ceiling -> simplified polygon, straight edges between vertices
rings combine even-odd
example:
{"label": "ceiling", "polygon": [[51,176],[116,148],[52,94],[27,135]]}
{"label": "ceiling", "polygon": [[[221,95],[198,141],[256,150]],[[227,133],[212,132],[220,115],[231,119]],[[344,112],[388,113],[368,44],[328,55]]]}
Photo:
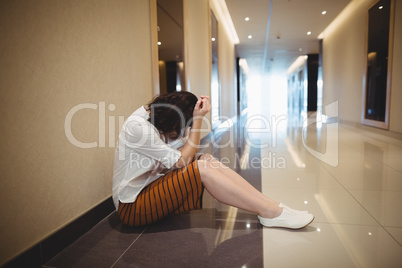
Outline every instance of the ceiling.
{"label": "ceiling", "polygon": [[[236,56],[247,60],[250,74],[284,74],[298,56],[319,52],[319,35],[352,0],[218,0],[225,2],[240,41],[236,46]],[[181,61],[183,52],[182,0],[157,0],[158,6],[158,23],[159,29],[158,38],[161,43],[159,47],[159,55],[161,60],[170,61]],[[249,17],[249,21],[245,21],[245,17]],[[249,35],[253,35],[251,39],[247,39]],[[321,11],[327,11],[324,16]],[[306,34],[310,31],[311,35]]]}
{"label": "ceiling", "polygon": [[[250,72],[256,74],[271,74],[284,73],[297,58],[299,56],[319,52],[319,43],[318,36],[347,5],[352,0],[234,0],[226,0],[226,3],[240,41],[236,48],[237,57],[245,58],[247,60]],[[249,21],[245,21],[245,17],[249,17]],[[326,10],[325,16],[321,13]],[[247,37],[252,34],[251,40]],[[308,36],[307,32],[312,32]]]}

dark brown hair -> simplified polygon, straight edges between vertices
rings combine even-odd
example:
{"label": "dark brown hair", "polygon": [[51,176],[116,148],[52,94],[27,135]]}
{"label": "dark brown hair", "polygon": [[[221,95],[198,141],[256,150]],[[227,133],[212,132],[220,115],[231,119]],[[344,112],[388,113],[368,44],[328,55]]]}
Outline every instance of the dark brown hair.
{"label": "dark brown hair", "polygon": [[150,112],[150,117],[149,121],[162,133],[166,136],[168,135],[170,139],[177,139],[181,134],[182,129],[191,125],[195,105],[198,99],[195,95],[189,92],[184,91],[180,92],[175,92],[157,96],[147,105]]}

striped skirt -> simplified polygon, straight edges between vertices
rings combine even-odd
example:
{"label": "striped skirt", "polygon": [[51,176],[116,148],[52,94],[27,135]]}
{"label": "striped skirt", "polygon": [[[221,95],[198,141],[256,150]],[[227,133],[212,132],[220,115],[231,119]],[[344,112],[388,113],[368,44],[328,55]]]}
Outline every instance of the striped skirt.
{"label": "striped skirt", "polygon": [[171,215],[202,209],[202,199],[204,187],[201,182],[197,161],[195,160],[186,167],[174,170],[156,180],[141,191],[134,203],[119,203],[118,214],[123,224],[133,227],[145,226],[159,221]]}

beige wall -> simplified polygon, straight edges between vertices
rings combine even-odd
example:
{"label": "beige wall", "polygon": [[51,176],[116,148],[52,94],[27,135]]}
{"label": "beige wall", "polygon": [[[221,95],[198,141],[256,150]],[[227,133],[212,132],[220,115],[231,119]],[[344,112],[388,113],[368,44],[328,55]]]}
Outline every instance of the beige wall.
{"label": "beige wall", "polygon": [[211,5],[212,10],[213,10],[218,22],[218,69],[220,85],[221,94],[220,109],[221,116],[226,117],[232,117],[236,115],[237,107],[237,91],[235,87],[235,78],[234,80],[235,72],[235,45],[231,39],[226,29],[223,24],[221,14],[215,10],[215,5]]}
{"label": "beige wall", "polygon": [[[187,90],[192,92],[199,98],[201,95],[210,96],[211,66],[211,59],[209,39],[210,34],[209,23],[209,4],[208,0],[183,0],[184,32],[184,41],[185,59],[184,63],[186,76]],[[205,137],[211,130],[210,117],[210,112],[205,118],[202,128],[201,137]]]}
{"label": "beige wall", "polygon": [[395,132],[402,133],[402,75],[401,77],[402,71],[402,0],[396,0],[394,30],[393,54],[392,65],[392,73],[391,92],[390,115],[390,130]]}
{"label": "beige wall", "polygon": [[[363,79],[365,72],[365,51],[367,20],[367,14],[368,10],[375,1],[371,0],[353,0],[347,7],[324,32],[323,47],[323,78],[324,84],[323,99],[323,105],[327,105],[335,101],[339,101],[339,118],[342,120],[355,123],[361,123],[363,99]],[[402,0],[396,0],[396,15],[394,35],[394,40],[393,71],[391,86],[390,130],[390,131],[402,133],[402,109],[399,103],[402,98],[402,77],[396,74],[401,73],[402,57],[402,46],[400,46],[402,37],[402,25],[401,21],[402,13]]]}
{"label": "beige wall", "polygon": [[[188,89],[198,96],[203,95],[210,95],[211,67],[211,55],[210,12],[211,6],[208,0],[184,0],[184,16],[185,24],[184,28],[185,48],[185,64]],[[219,21],[224,19],[220,17],[218,12],[215,12],[218,22],[218,64],[221,93],[220,109],[221,115],[229,117],[235,116],[237,104],[236,99],[236,90],[234,86],[235,64],[234,44],[230,39],[228,34],[223,26]]]}
{"label": "beige wall", "polygon": [[[1,139],[0,144],[1,157],[0,207],[0,265],[70,222],[111,195],[111,187],[114,145],[113,135],[117,136],[119,116],[125,118],[138,106],[152,98],[150,7],[150,0],[123,1],[95,0],[71,0],[67,1],[45,0],[28,0],[24,1],[2,0],[0,4],[0,85],[1,89],[0,108]],[[85,143],[96,142],[96,148],[85,149],[74,146],[66,137],[65,118],[74,106],[89,103],[88,109],[79,110],[72,118],[72,133],[77,140]],[[105,120],[99,131],[99,122]],[[113,128],[109,137],[109,124]],[[111,123],[116,120],[116,127]]]}
{"label": "beige wall", "polygon": [[184,31],[185,53],[185,64],[187,79],[187,89],[199,97],[201,95],[210,95],[210,79],[211,62],[209,36],[210,36],[209,21],[209,4],[208,0],[184,0],[183,9],[184,7]]}

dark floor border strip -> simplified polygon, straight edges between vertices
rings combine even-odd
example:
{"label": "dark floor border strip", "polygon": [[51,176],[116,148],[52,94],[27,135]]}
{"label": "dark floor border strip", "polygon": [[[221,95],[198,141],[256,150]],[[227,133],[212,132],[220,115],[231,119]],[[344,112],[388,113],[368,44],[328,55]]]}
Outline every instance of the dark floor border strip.
{"label": "dark floor border strip", "polygon": [[3,268],[40,267],[46,263],[51,259],[92,228],[111,213],[115,210],[113,203],[112,197],[110,197],[60,230],[45,239],[1,267],[5,267]]}

